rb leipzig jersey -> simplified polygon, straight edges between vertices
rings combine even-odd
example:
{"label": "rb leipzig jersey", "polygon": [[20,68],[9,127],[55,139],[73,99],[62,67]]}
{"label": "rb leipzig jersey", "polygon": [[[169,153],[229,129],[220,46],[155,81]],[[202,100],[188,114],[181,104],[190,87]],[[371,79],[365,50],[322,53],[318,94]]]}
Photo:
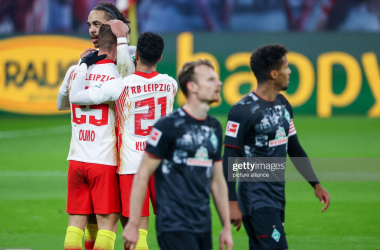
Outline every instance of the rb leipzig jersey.
{"label": "rb leipzig jersey", "polygon": [[172,112],[174,100],[178,86],[176,81],[171,77],[165,74],[160,74],[155,71],[148,73],[138,71],[122,80],[118,79],[113,80],[111,84],[103,84],[100,89],[90,88],[90,97],[94,103],[101,103],[105,100],[115,100],[117,113],[118,139],[119,163],[118,174],[136,174],[141,161],[150,132],[156,122],[162,117]]}
{"label": "rb leipzig jersey", "polygon": [[[72,135],[69,154],[67,160],[72,160],[84,162],[116,166],[117,164],[117,152],[116,143],[117,137],[115,129],[116,125],[115,108],[114,102],[107,102],[97,105],[79,105],[71,104],[71,113]],[[119,75],[116,64],[111,60],[104,59],[89,67],[87,72],[86,81],[86,88],[91,87],[97,87],[111,80],[119,77]],[[70,68],[68,72],[67,83],[70,93],[72,81],[76,78],[75,66]]]}

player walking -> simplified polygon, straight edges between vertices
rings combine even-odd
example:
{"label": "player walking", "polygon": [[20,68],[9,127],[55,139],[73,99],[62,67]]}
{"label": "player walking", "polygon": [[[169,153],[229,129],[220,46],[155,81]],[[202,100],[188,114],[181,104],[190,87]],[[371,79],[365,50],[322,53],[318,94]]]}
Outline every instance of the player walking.
{"label": "player walking", "polygon": [[127,245],[133,249],[138,239],[138,230],[147,184],[152,173],[155,172],[157,203],[157,210],[156,225],[158,241],[161,249],[170,250],[190,250],[212,249],[210,198],[210,190],[223,225],[223,229],[220,236],[221,250],[226,243],[228,249],[232,248],[232,240],[229,219],[229,213],[226,183],[223,176],[221,157],[222,137],[222,129],[220,123],[214,118],[207,115],[211,103],[219,101],[221,84],[209,61],[198,61],[185,64],[179,74],[179,83],[183,92],[187,98],[186,104],[173,113],[159,120],[152,129],[141,164],[135,178],[132,189],[130,219],[124,230],[123,236]]}
{"label": "player walking", "polygon": [[[69,224],[65,240],[65,249],[82,249],[82,239],[89,214],[96,213],[99,230],[95,242],[94,249],[104,249],[109,250],[113,249],[116,236],[117,223],[121,210],[119,187],[116,171],[117,161],[115,122],[115,112],[114,103],[109,102],[99,105],[71,105],[72,135],[68,159],[69,163],[67,201],[67,212],[69,216]],[[83,87],[94,87],[113,79],[119,77],[115,62],[116,56],[116,39],[109,25],[103,25],[99,30],[100,44],[99,54],[105,59],[99,61],[90,67]],[[67,81],[69,90],[76,75],[72,70]]]}
{"label": "player walking", "polygon": [[[299,172],[304,176],[315,189],[315,194],[325,205],[322,212],[328,208],[330,201],[329,193],[322,188],[315,174],[307,155],[299,143],[296,130],[293,121],[293,112],[290,104],[279,92],[288,89],[290,71],[286,57],[287,50],[282,45],[269,45],[257,49],[251,56],[250,66],[258,81],[257,89],[242,99],[232,107],[229,113],[225,134],[224,171],[226,178],[228,173],[228,157],[253,157],[257,159],[281,159],[286,163],[286,155],[288,154]],[[285,181],[279,181],[271,182],[257,181],[255,182],[239,182],[238,195],[236,195],[235,182],[228,182],[231,218],[231,222],[239,227],[242,219],[249,238],[250,249],[288,249],[284,231],[285,187]],[[284,180],[284,169],[278,169],[271,174],[280,180]]]}
{"label": "player walking", "polygon": [[[88,89],[83,91],[87,67],[81,64],[78,73],[74,82],[72,92],[76,93],[70,96],[71,103],[90,104],[97,104],[109,101],[116,101],[119,136],[118,138],[119,158],[119,167],[118,169],[122,202],[122,223],[124,227],[129,218],[130,194],[134,176],[138,169],[145,147],[148,136],[155,122],[160,118],[171,113],[177,88],[177,82],[168,75],[156,73],[157,62],[161,60],[164,47],[163,39],[158,35],[151,32],[147,32],[140,35],[137,46],[136,59],[136,67],[137,71],[132,75],[123,79],[115,79],[97,87]],[[149,182],[149,189],[146,193],[143,212],[142,213],[143,219],[140,225],[140,238],[137,244],[138,249],[148,249],[146,241],[149,218],[149,196],[151,197],[152,203],[155,209],[155,203],[154,180],[152,175]]]}

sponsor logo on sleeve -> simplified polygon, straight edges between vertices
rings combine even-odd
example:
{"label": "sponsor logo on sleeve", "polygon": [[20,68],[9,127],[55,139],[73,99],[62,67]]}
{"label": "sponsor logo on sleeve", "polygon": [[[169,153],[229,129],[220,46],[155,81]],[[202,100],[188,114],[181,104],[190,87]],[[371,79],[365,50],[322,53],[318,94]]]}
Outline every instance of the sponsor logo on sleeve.
{"label": "sponsor logo on sleeve", "polygon": [[153,146],[156,147],[162,135],[162,132],[159,130],[155,128],[154,127],[151,131],[150,135],[148,139],[148,143]]}
{"label": "sponsor logo on sleeve", "polygon": [[238,131],[240,124],[236,122],[230,121],[228,121],[226,128],[226,130],[225,135],[228,136],[236,138],[237,137]]}

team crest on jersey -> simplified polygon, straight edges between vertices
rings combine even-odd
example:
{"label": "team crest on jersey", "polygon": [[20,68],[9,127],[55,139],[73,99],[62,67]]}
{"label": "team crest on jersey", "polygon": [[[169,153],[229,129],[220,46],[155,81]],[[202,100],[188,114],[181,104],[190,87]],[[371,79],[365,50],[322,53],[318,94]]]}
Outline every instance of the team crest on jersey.
{"label": "team crest on jersey", "polygon": [[208,159],[208,153],[207,148],[206,148],[202,146],[196,151],[194,158],[188,158],[187,161],[187,165],[192,166],[211,167],[212,165],[212,160],[210,159]]}
{"label": "team crest on jersey", "polygon": [[154,127],[151,131],[148,141],[149,144],[155,147],[156,147],[162,135],[162,132],[159,130],[155,128]]}
{"label": "team crest on jersey", "polygon": [[208,152],[207,148],[206,148],[202,146],[196,151],[195,158],[196,159],[208,159]]}
{"label": "team crest on jersey", "polygon": [[274,140],[269,141],[269,147],[272,147],[280,145],[285,144],[288,142],[288,137],[287,139],[286,133],[284,128],[280,126],[276,132],[276,135]]}
{"label": "team crest on jersey", "polygon": [[289,122],[287,123],[290,123],[290,115],[286,108],[284,108],[284,115],[285,119]]}
{"label": "team crest on jersey", "polygon": [[218,139],[213,130],[210,137],[210,141],[214,148],[215,149],[217,149],[218,143]]}
{"label": "team crest on jersey", "polygon": [[228,121],[226,128],[226,130],[225,135],[228,136],[236,138],[237,136],[238,131],[240,124],[236,122],[230,121]]}

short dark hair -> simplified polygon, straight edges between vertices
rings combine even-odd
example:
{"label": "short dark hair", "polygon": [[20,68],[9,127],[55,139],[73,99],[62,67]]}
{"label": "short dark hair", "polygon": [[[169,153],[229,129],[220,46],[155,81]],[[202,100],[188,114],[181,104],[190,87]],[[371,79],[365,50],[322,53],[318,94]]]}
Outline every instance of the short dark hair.
{"label": "short dark hair", "polygon": [[195,76],[195,67],[202,65],[208,66],[209,67],[214,70],[214,68],[211,62],[212,61],[199,59],[196,61],[186,62],[182,67],[179,73],[178,77],[178,81],[181,89],[183,93],[187,98],[188,96],[187,83],[191,81],[196,82],[197,82],[197,80]]}
{"label": "short dark hair", "polygon": [[155,33],[151,32],[145,32],[141,34],[140,33],[137,43],[137,54],[139,55],[139,59],[141,60],[143,64],[150,66],[154,66],[157,63],[161,56],[164,49],[164,42],[162,38],[162,37]]}
{"label": "short dark hair", "polygon": [[273,70],[279,70],[282,65],[282,59],[288,51],[283,45],[279,45],[275,44],[276,45],[269,45],[261,47],[255,50],[252,54],[250,60],[250,66],[252,71],[257,79],[258,83],[262,83],[270,78],[270,72]]}
{"label": "short dark hair", "polygon": [[109,2],[101,2],[91,10],[103,11],[104,12],[104,16],[107,21],[115,19],[112,14],[102,7],[100,6],[103,5],[111,9],[116,15],[118,19],[119,20],[123,22],[129,26],[128,24],[131,23],[128,19],[127,21],[125,14],[119,11],[117,7],[113,4]]}
{"label": "short dark hair", "polygon": [[99,48],[109,50],[117,44],[117,39],[115,35],[112,32],[110,25],[104,24],[100,26],[99,33]]}

